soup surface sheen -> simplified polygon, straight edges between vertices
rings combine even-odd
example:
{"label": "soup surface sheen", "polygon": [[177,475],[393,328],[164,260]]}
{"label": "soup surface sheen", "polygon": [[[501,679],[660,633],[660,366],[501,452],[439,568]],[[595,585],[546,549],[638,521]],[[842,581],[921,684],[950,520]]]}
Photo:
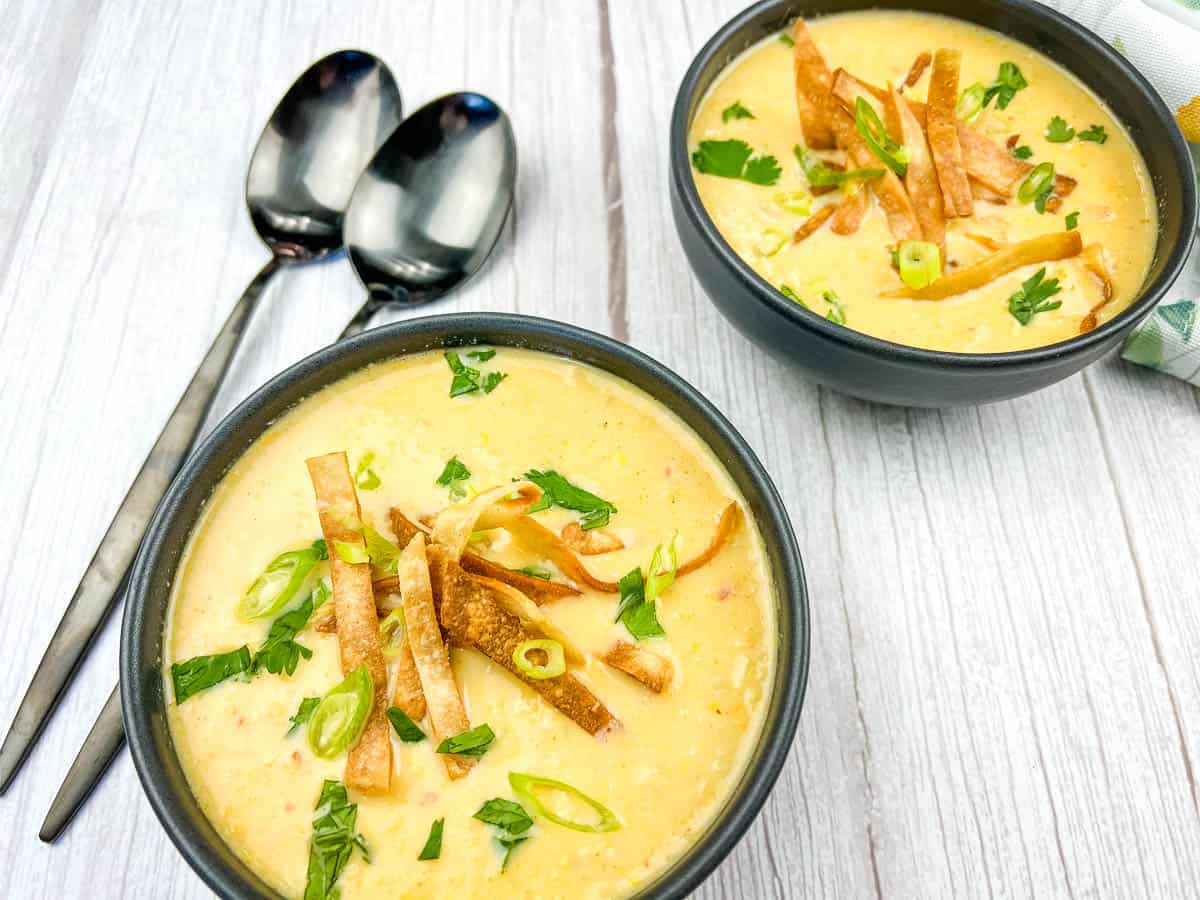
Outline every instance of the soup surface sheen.
{"label": "soup surface sheen", "polygon": [[[498,738],[467,777],[452,782],[430,742],[393,744],[392,789],[383,797],[349,796],[358,806],[358,826],[372,851],[369,865],[355,855],[338,881],[344,900],[390,897],[615,897],[629,894],[659,874],[696,840],[727,800],[760,733],[774,665],[774,595],[756,525],[745,513],[732,539],[710,564],[677,580],[659,602],[659,619],[668,636],[645,645],[674,662],[674,681],[660,696],[597,658],[618,639],[633,640],[615,620],[617,597],[588,591],[541,608],[589,658],[580,674],[623,724],[603,739],[593,738],[502,669],[475,651],[451,649],[452,666],[472,725],[489,723]],[[494,392],[450,399],[450,372],[440,353],[421,354],[375,365],[311,396],[269,429],[230,470],[206,506],[175,578],[165,664],[263,642],[267,624],[241,622],[234,612],[245,589],[279,551],[306,546],[321,534],[305,458],[346,448],[354,461],[372,450],[380,487],[359,492],[364,520],[387,532],[388,506],[400,506],[414,518],[446,507],[448,489],[435,483],[447,460],[457,454],[479,489],[508,482],[531,468],[554,469],[611,501],[618,509],[607,530],[623,539],[627,549],[585,559],[594,574],[613,581],[647,560],[651,549],[678,531],[681,560],[706,546],[720,512],[731,499],[745,506],[727,473],[696,435],[656,401],[605,372],[549,355],[501,348],[487,365],[508,374]],[[303,895],[315,800],[324,778],[341,780],[346,758],[317,759],[302,732],[286,738],[290,718],[304,697],[319,697],[342,680],[335,635],[308,630],[298,637],[315,654],[289,677],[261,674],[248,681],[230,680],[168,708],[171,734],[193,791],[220,834],[248,865],[287,897]],[[508,772],[534,773],[569,783],[617,812],[623,827],[605,834],[579,833],[539,819],[503,874],[492,828],[471,817],[487,799],[512,797]],[[499,539],[485,554],[514,568],[540,562]],[[440,860],[417,862],[432,822],[446,819]],[[555,532],[578,515],[555,507],[536,516]]]}
{"label": "soup surface sheen", "polygon": [[[857,234],[842,237],[825,226],[797,245],[789,241],[774,256],[760,253],[765,229],[793,230],[805,217],[789,214],[771,201],[778,192],[807,191],[809,185],[792,150],[802,139],[795,98],[792,49],[774,35],[748,49],[728,66],[702,103],[691,126],[690,146],[705,140],[743,139],[759,154],[773,154],[784,170],[776,185],[764,186],[692,171],[703,203],[726,242],[762,277],[776,287],[787,284],[820,316],[832,309],[820,297],[831,288],[840,297],[847,327],[897,343],[937,350],[978,353],[1011,351],[1063,341],[1079,334],[1081,322],[1102,299],[1101,284],[1086,272],[1079,258],[1044,264],[1047,278],[1060,278],[1062,307],[1036,315],[1024,326],[1009,312],[1008,299],[1041,265],[1026,266],[977,289],[937,302],[883,297],[883,292],[903,287],[890,262],[889,250],[896,242],[875,199]],[[992,83],[1002,62],[1015,62],[1028,83],[1003,110],[993,101],[973,127],[1001,145],[1014,133],[1032,152],[1029,163],[1053,162],[1057,171],[1079,182],[1057,213],[1038,214],[1033,204],[976,202],[974,216],[948,220],[946,274],[983,258],[989,251],[963,235],[975,231],[1009,243],[1064,229],[1066,215],[1077,211],[1082,241],[1103,246],[1115,296],[1097,315],[1101,324],[1128,306],[1136,296],[1153,258],[1157,224],[1154,194],[1144,163],[1129,136],[1105,105],[1076,78],[1038,52],[1010,38],[969,23],[930,14],[895,11],[867,11],[813,18],[807,24],[830,69],[841,67],[872,85],[901,84],[918,53],[944,47],[962,51],[960,91],[977,82]],[[1078,132],[1102,124],[1108,137],[1104,144],[1076,139],[1056,144],[1045,139],[1049,121],[1058,115]],[[925,101],[930,76],[928,70],[905,97]],[[755,117],[723,119],[721,114],[737,100]],[[838,202],[840,191],[813,203]]]}

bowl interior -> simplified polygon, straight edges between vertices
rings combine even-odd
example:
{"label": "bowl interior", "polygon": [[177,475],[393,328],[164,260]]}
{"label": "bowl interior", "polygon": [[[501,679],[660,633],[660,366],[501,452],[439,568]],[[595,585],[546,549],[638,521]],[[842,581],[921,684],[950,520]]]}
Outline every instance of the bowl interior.
{"label": "bowl interior", "polygon": [[428,349],[480,343],[547,351],[596,366],[629,381],[672,409],[712,448],[743,494],[763,536],[777,592],[778,660],[763,736],[729,802],[697,844],[640,896],[684,897],[721,861],[749,826],[779,773],[794,736],[806,683],[809,641],[807,598],[799,553],[786,513],[772,483],[748,446],[719,412],[678,376],[627,346],[572,326],[520,316],[481,314],[461,314],[420,319],[379,328],[316,353],[273,379],[224,419],[193,454],[158,509],[133,570],[122,634],[121,677],[123,713],[135,766],[155,812],[189,863],[221,897],[277,896],[227,846],[204,815],[189,788],[169,735],[162,685],[163,628],[172,581],[193,524],[224,473],[273,422],[306,396],[370,363]]}
{"label": "bowl interior", "polygon": [[[681,86],[672,123],[671,145],[672,167],[689,208],[699,217],[711,239],[761,289],[757,292],[799,320],[867,349],[880,348],[907,357],[985,365],[1049,358],[1075,347],[1093,346],[1126,329],[1149,312],[1182,270],[1197,229],[1197,188],[1191,155],[1171,113],[1148,82],[1116,49],[1089,30],[1051,9],[1030,0],[976,0],[970,4],[955,0],[763,0],[732,19],[701,49]],[[711,85],[738,55],[767,35],[780,31],[799,15],[809,17],[868,9],[924,11],[976,23],[1022,42],[1065,67],[1106,103],[1133,139],[1146,164],[1156,196],[1159,217],[1156,252],[1137,299],[1125,310],[1089,333],[1047,347],[993,354],[953,353],[910,347],[830,326],[818,317],[807,315],[786,300],[732,251],[720,236],[701,203],[691,175],[687,135],[696,111]]]}

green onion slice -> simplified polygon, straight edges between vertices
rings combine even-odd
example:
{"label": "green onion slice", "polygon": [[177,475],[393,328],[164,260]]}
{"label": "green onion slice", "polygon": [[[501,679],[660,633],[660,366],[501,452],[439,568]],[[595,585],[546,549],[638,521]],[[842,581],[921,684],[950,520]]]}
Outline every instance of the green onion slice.
{"label": "green onion slice", "polygon": [[[561,676],[566,670],[565,655],[562,643],[549,639],[525,640],[515,648],[512,657],[514,663],[521,673],[532,679],[541,680]],[[544,663],[536,663],[529,659],[528,654],[536,649],[544,652],[547,658]]]}
{"label": "green onion slice", "polygon": [[[663,545],[658,545],[653,552],[645,581],[645,602],[653,604],[662,593],[671,586],[675,580],[678,566],[677,545],[678,533],[675,533],[665,551]],[[669,556],[669,565],[665,564]]]}
{"label": "green onion slice", "polygon": [[309,575],[318,562],[327,558],[325,541],[317,541],[310,547],[302,550],[288,551],[277,556],[248,588],[240,601],[237,611],[238,617],[247,621],[273,615],[288,605],[304,585]]}
{"label": "green onion slice", "polygon": [[857,97],[855,104],[855,124],[857,130],[874,154],[899,177],[905,177],[909,158],[907,150],[893,141],[887,133],[882,122],[873,107],[863,97]]}
{"label": "green onion slice", "polygon": [[379,635],[384,656],[393,658],[401,653],[404,649],[405,621],[402,608],[395,608],[379,623]]}
{"label": "green onion slice", "polygon": [[940,251],[937,245],[931,242],[907,240],[900,243],[897,256],[897,260],[900,277],[906,286],[915,290],[926,287],[942,276]]}
{"label": "green onion slice", "polygon": [[1053,188],[1055,173],[1054,163],[1044,162],[1035,167],[1022,182],[1018,189],[1018,198],[1021,203],[1027,204],[1034,201],[1039,197],[1050,192]]}
{"label": "green onion slice", "polygon": [[824,164],[820,158],[801,145],[796,144],[793,151],[810,186],[817,187],[841,187],[849,182],[871,180],[883,176],[886,170],[878,168],[864,168],[841,172],[833,170]]}
{"label": "green onion slice", "polygon": [[325,695],[308,720],[307,736],[309,744],[315,755],[325,759],[333,758],[346,751],[357,742],[363,730],[374,700],[374,685],[367,667],[363,666],[354,671]]}
{"label": "green onion slice", "polygon": [[958,118],[969,124],[973,123],[982,113],[987,95],[987,86],[978,82],[963,90],[956,107],[956,113]]}
{"label": "green onion slice", "polygon": [[797,215],[806,216],[811,215],[813,196],[805,191],[783,191],[775,194],[772,199],[773,204],[787,212]]}
{"label": "green onion slice", "polygon": [[[576,831],[594,833],[617,831],[622,825],[617,815],[601,803],[572,786],[560,781],[532,774],[509,773],[509,781],[515,793],[532,808],[535,813],[558,825]],[[538,789],[560,792],[590,807],[599,815],[599,822],[593,823],[578,822],[563,818],[548,808],[534,792]]]}
{"label": "green onion slice", "polygon": [[334,541],[334,548],[339,558],[349,564],[360,564],[370,562],[370,556],[365,546],[357,543],[338,541]]}
{"label": "green onion slice", "polygon": [[755,252],[761,256],[772,256],[779,252],[789,240],[790,236],[776,228],[767,228],[763,235],[755,244],[753,248]]}

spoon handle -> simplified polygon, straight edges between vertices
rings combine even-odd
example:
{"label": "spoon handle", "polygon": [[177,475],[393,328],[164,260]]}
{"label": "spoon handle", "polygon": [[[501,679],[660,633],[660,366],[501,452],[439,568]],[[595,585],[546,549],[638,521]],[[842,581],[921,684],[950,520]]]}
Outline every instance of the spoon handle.
{"label": "spoon handle", "polygon": [[91,793],[125,742],[119,685],[113,690],[77,755],[47,813],[39,833],[39,839],[50,844],[60,836]]}
{"label": "spoon handle", "polygon": [[343,330],[337,339],[339,341],[356,335],[366,330],[372,317],[384,304],[372,298],[368,298],[359,309]]}
{"label": "spoon handle", "polygon": [[26,692],[0,750],[0,795],[8,788],[86,654],[120,591],[146,528],[165,491],[190,450],[267,283],[283,263],[274,256],[247,287],[212,344],[140,470],[95,553],[71,599]]}

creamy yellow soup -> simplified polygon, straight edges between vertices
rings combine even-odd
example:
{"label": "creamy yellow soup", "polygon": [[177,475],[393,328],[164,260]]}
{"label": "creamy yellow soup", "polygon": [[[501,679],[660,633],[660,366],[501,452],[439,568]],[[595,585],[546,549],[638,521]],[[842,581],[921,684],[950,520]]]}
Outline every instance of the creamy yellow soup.
{"label": "creamy yellow soup", "polygon": [[[757,527],[745,514],[731,540],[710,564],[675,581],[659,601],[658,616],[667,636],[644,644],[674,664],[673,682],[659,695],[599,660],[616,639],[633,640],[615,620],[617,597],[588,590],[541,608],[588,658],[579,674],[622,723],[619,729],[595,739],[498,666],[474,651],[451,649],[452,668],[473,727],[487,722],[498,738],[467,777],[451,782],[431,740],[404,744],[393,736],[393,785],[386,796],[350,796],[372,856],[369,865],[355,854],[338,881],[344,900],[404,897],[617,897],[630,894],[662,872],[696,840],[727,800],[760,733],[774,665],[775,597]],[[235,611],[243,592],[277,553],[309,545],[321,532],[305,458],[347,448],[352,468],[369,451],[380,486],[359,492],[364,519],[388,535],[388,507],[399,506],[412,518],[436,513],[450,502],[447,488],[434,482],[454,455],[471,470],[469,487],[484,490],[535,468],[554,469],[617,506],[607,531],[623,540],[626,549],[584,558],[594,575],[611,581],[648,562],[652,549],[678,532],[681,562],[706,547],[723,507],[740,496],[725,470],[698,437],[662,405],[628,384],[594,368],[537,352],[502,349],[483,368],[508,374],[490,394],[449,398],[450,371],[440,352],[376,364],[308,398],[269,429],[230,470],[206,505],[174,580],[164,664],[263,643],[268,624],[240,622]],[[336,636],[308,630],[298,638],[314,652],[290,677],[262,674],[245,681],[229,680],[169,708],[170,730],[192,790],[219,833],[251,868],[288,898],[304,894],[314,806],[324,778],[342,780],[345,758],[317,759],[300,731],[286,738],[290,718],[304,697],[319,697],[342,680]],[[471,817],[486,800],[513,797],[509,772],[533,773],[566,782],[606,805],[622,822],[619,830],[600,834],[576,832],[539,819],[503,874],[493,829]],[[546,563],[491,532],[478,552],[513,568]],[[434,819],[445,819],[441,859],[417,861]],[[535,516],[555,532],[579,514],[555,507]]]}
{"label": "creamy yellow soup", "polygon": [[[1028,266],[977,289],[940,301],[901,300],[881,295],[903,286],[891,264],[890,249],[897,243],[875,198],[859,231],[850,237],[832,233],[827,225],[800,243],[787,242],[773,255],[772,234],[789,233],[808,216],[783,210],[773,198],[786,191],[807,192],[808,183],[792,149],[802,138],[795,100],[792,48],[773,35],[735,58],[706,96],[691,127],[690,141],[741,139],[757,153],[774,155],[784,171],[772,187],[694,172],[699,195],[722,236],[755,271],[776,287],[785,285],[819,315],[840,313],[822,295],[833,290],[847,327],[904,345],[961,352],[1001,352],[1049,344],[1079,335],[1082,320],[1104,299],[1101,282],[1086,271],[1079,258]],[[974,216],[948,220],[945,273],[970,264],[991,252],[965,234],[980,233],[1002,242],[1014,242],[1065,229],[1067,216],[1076,212],[1083,243],[1100,243],[1111,275],[1113,298],[1096,315],[1100,323],[1119,313],[1135,299],[1153,258],[1157,226],[1155,198],[1144,163],[1128,134],[1105,105],[1080,81],[1040,53],[1003,35],[958,20],[921,13],[873,11],[832,15],[809,20],[808,26],[831,71],[839,66],[873,85],[901,84],[918,53],[946,47],[963,53],[959,89],[996,80],[1000,63],[1015,62],[1028,83],[1003,110],[993,101],[973,127],[1003,146],[1012,134],[1033,151],[1029,163],[1053,162],[1057,171],[1079,182],[1056,213],[1038,214],[1033,204],[975,202]],[[1009,297],[1043,265],[1046,279],[1059,278],[1061,308],[1036,314],[1024,325],[1009,312]],[[1045,139],[1049,121],[1057,115],[1078,132],[1102,125],[1108,138],[1103,144],[1078,139],[1056,144]],[[930,77],[928,71],[906,95],[924,102]],[[724,120],[723,112],[737,102],[754,116]],[[837,192],[815,199],[811,209],[840,200]],[[837,162],[842,154],[832,151],[819,154]]]}

